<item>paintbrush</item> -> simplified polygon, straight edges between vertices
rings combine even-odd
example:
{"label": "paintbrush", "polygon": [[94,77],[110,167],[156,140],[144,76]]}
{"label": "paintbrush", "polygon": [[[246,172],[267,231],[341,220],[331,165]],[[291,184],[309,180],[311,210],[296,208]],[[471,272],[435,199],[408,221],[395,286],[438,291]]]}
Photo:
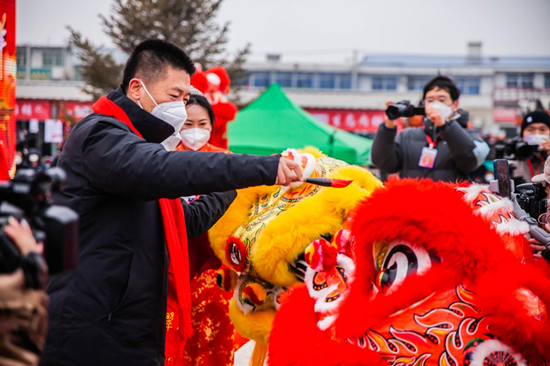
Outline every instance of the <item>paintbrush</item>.
{"label": "paintbrush", "polygon": [[335,179],[325,178],[306,178],[306,183],[317,185],[325,187],[340,188],[344,188],[346,187],[354,181],[352,180]]}

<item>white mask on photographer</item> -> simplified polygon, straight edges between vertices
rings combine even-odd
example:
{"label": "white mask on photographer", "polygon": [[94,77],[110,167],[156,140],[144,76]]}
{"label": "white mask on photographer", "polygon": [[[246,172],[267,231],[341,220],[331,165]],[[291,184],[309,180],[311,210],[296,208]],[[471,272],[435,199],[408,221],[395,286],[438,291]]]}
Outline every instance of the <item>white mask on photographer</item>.
{"label": "white mask on photographer", "polygon": [[[175,132],[161,143],[166,150],[170,151],[174,150],[181,141],[180,133],[178,133],[187,119],[187,114],[185,104],[181,101],[167,102],[159,104],[156,102],[147,89],[142,81],[140,81],[144,89],[155,105],[155,108],[149,113],[169,124],[173,127]],[[138,103],[142,109],[141,104],[138,99]]]}
{"label": "white mask on photographer", "polygon": [[192,128],[190,129],[186,129],[181,131],[181,138],[184,145],[189,148],[196,151],[203,147],[207,143],[210,138],[210,131],[205,129],[199,128]]}
{"label": "white mask on photographer", "polygon": [[531,135],[525,135],[523,138],[526,143],[530,145],[540,145],[549,140],[550,136],[549,136],[545,134],[535,134]]}
{"label": "white mask on photographer", "polygon": [[453,112],[452,107],[444,104],[438,101],[436,101],[431,103],[431,105],[439,111],[442,117],[446,120],[448,120],[451,116]]}

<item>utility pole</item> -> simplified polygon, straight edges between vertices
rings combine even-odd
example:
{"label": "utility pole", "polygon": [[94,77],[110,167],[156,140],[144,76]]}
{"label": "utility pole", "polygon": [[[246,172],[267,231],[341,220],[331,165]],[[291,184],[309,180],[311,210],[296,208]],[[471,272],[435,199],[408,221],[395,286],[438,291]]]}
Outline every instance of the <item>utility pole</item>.
{"label": "utility pole", "polygon": [[357,49],[353,49],[352,54],[352,66],[351,73],[352,71],[351,85],[351,89],[353,90],[357,90],[358,88],[358,74],[359,64],[358,55],[358,51]]}

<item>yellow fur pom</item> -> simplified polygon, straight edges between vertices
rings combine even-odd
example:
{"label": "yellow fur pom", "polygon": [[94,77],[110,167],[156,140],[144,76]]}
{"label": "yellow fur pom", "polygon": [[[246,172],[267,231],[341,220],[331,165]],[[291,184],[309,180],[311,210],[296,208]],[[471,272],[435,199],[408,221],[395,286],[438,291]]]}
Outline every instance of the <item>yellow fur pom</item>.
{"label": "yellow fur pom", "polygon": [[233,291],[236,286],[238,279],[238,274],[230,268],[226,266],[222,266],[217,272],[217,283],[220,288],[225,291]]}
{"label": "yellow fur pom", "polygon": [[260,284],[256,283],[248,283],[242,290],[242,294],[243,300],[256,306],[262,306],[265,301],[267,296],[266,291]]}
{"label": "yellow fur pom", "polygon": [[241,335],[258,343],[267,344],[276,312],[275,309],[251,312],[245,315],[238,306],[234,298],[230,301],[229,312],[230,318],[236,329]]}

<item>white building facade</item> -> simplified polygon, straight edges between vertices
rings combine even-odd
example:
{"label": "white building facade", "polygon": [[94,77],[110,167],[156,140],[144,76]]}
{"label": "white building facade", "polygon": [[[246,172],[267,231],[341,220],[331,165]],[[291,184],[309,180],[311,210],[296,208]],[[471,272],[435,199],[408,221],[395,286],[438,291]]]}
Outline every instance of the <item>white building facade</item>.
{"label": "white building facade", "polygon": [[250,63],[245,66],[251,74],[245,82],[247,86],[241,96],[246,100],[252,100],[271,83],[280,83],[292,100],[325,122],[357,133],[374,133],[381,122],[386,101],[408,100],[415,104],[421,101],[423,87],[430,79],[439,74],[450,76],[461,90],[460,106],[469,111],[472,124],[489,132],[498,129],[514,129],[520,117],[518,108],[522,101],[539,99],[546,109],[550,109],[550,57],[527,57],[481,56],[481,43],[470,43],[465,56],[384,55],[370,54],[357,64],[303,64],[279,62],[273,55],[265,63]]}

